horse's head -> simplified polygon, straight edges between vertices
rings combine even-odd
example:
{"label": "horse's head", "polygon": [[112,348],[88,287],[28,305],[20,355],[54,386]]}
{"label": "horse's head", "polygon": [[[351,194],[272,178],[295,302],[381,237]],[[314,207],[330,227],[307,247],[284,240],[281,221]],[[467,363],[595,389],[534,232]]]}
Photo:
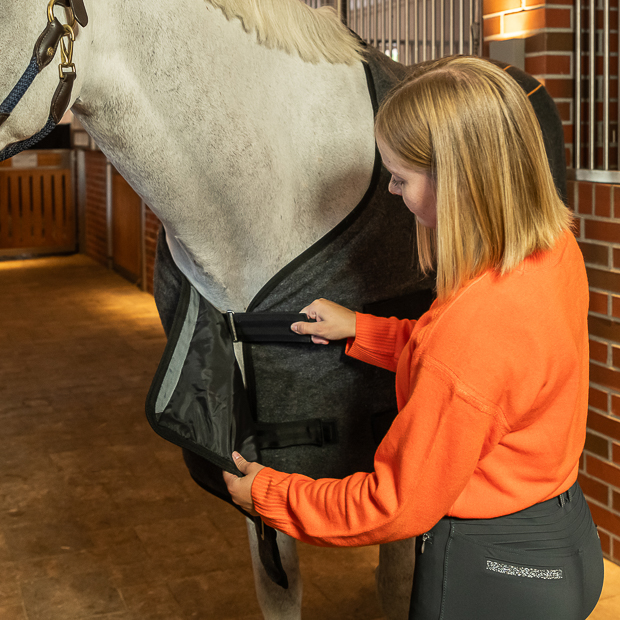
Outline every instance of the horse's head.
{"label": "horse's head", "polygon": [[[27,0],[18,4],[2,0],[2,18],[0,25],[0,151],[8,145],[25,140],[37,134],[46,126],[51,116],[61,115],[65,108],[73,104],[78,94],[78,84],[71,75],[74,70],[74,41],[79,35],[79,24],[73,11],[74,0],[52,0],[48,5],[40,0]],[[82,0],[75,0],[82,12],[83,8]],[[85,13],[80,13],[80,21],[86,22]],[[66,85],[64,89],[58,89],[62,81]]]}

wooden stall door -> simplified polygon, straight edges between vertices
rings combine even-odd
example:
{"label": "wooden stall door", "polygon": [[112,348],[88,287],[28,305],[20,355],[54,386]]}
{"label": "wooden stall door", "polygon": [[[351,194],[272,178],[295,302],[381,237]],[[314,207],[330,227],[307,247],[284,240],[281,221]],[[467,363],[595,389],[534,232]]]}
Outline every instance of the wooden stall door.
{"label": "wooden stall door", "polygon": [[0,257],[5,256],[32,255],[73,252],[77,250],[76,213],[69,153],[34,153],[26,152],[21,160],[17,155],[15,161],[7,160],[0,168]]}
{"label": "wooden stall door", "polygon": [[133,283],[138,283],[142,269],[141,262],[141,223],[142,219],[141,215],[142,205],[141,199],[134,191],[127,182],[117,171],[113,169],[112,188],[112,210],[113,268]]}

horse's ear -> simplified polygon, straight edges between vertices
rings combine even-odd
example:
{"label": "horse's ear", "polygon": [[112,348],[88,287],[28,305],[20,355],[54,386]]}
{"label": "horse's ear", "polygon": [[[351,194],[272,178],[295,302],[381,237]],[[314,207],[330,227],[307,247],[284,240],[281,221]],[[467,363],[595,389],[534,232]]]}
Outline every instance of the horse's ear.
{"label": "horse's ear", "polygon": [[71,8],[76,19],[79,24],[84,28],[88,23],[88,16],[84,4],[83,0],[57,0],[56,4],[63,6],[67,8]]}

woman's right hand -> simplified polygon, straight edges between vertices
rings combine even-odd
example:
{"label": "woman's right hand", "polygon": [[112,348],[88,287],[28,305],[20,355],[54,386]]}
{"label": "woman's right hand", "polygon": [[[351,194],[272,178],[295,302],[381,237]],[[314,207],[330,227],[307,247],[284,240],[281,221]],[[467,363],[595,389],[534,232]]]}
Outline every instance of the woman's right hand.
{"label": "woman's right hand", "polygon": [[301,322],[294,323],[291,328],[295,333],[312,336],[312,341],[316,344],[327,344],[332,340],[339,340],[355,337],[356,329],[356,313],[327,299],[318,299],[300,311],[306,314],[310,319],[314,319],[317,323]]}

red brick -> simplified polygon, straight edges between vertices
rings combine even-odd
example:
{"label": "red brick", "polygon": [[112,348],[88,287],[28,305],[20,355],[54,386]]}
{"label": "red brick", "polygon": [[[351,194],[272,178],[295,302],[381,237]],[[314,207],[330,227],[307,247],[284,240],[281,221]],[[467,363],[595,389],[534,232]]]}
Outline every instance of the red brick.
{"label": "red brick", "polygon": [[585,450],[588,452],[596,455],[608,461],[610,457],[610,443],[609,439],[589,431],[586,433]]}
{"label": "red brick", "polygon": [[604,241],[612,243],[616,243],[620,242],[620,223],[605,222],[592,220],[587,220],[585,226],[586,238],[588,239]]}
{"label": "red brick", "polygon": [[590,363],[590,381],[596,384],[611,388],[611,389],[620,391],[620,370],[616,370],[599,365],[594,363]]}
{"label": "red brick", "polygon": [[[586,269],[590,288],[600,289],[615,293],[620,294],[620,273],[588,266]],[[620,324],[618,324],[618,337],[620,337]]]}
{"label": "red brick", "polygon": [[608,532],[617,536],[620,536],[620,516],[617,514],[607,509],[601,507],[595,504],[589,504],[593,519],[597,526],[601,527]]}
{"label": "red brick", "polygon": [[614,346],[612,348],[612,363],[615,367],[620,368],[620,347]]}
{"label": "red brick", "polygon": [[568,206],[574,211],[575,198],[576,184],[573,180],[567,180],[567,198]]}
{"label": "red brick", "polygon": [[615,464],[620,465],[620,444],[616,443],[612,443],[612,460]]}
{"label": "red brick", "polygon": [[595,215],[602,217],[611,217],[612,191],[612,186],[605,184],[595,184],[594,209]]}
{"label": "red brick", "polygon": [[593,184],[585,182],[577,182],[577,195],[578,201],[577,208],[577,212],[581,214],[592,214],[593,200]]}
{"label": "red brick", "polygon": [[581,241],[580,240],[579,245],[586,263],[604,266],[608,266],[609,258],[608,245],[594,244]]}
{"label": "red brick", "polygon": [[485,0],[483,3],[483,12],[485,16],[491,14],[504,12],[506,11],[519,9],[521,6],[521,0]]}
{"label": "red brick", "polygon": [[607,315],[608,313],[608,295],[602,293],[596,292],[590,292],[590,301],[589,308],[590,312]]}
{"label": "red brick", "polygon": [[579,473],[578,480],[585,496],[605,505],[608,505],[609,490],[608,492],[609,487],[603,483],[583,473]]}
{"label": "red brick", "polygon": [[[620,249],[613,248],[613,262],[614,268],[620,268]],[[618,204],[616,207],[616,210],[620,209],[620,192],[613,192],[619,197],[615,199]],[[618,213],[619,218],[620,217],[620,213]]]}
{"label": "red brick", "polygon": [[546,89],[551,96],[557,99],[567,99],[573,97],[574,89],[572,78],[547,78],[544,84]]}
{"label": "red brick", "polygon": [[544,8],[535,9],[507,15],[504,16],[504,33],[507,34],[520,32],[537,30],[541,29],[545,26],[546,12]]}
{"label": "red brick", "polygon": [[[620,467],[599,458],[590,454],[586,454],[586,470],[587,474],[603,482],[618,488],[620,488]],[[620,535],[620,529],[616,532]]]}
{"label": "red brick", "polygon": [[[589,387],[589,405],[597,409],[607,412],[608,404],[608,394],[605,392],[593,387]],[[620,426],[619,428],[619,434],[620,432]]]}
{"label": "red brick", "polygon": [[525,70],[529,73],[539,75],[571,75],[571,59],[570,55],[542,55],[536,56],[526,57],[525,64]]}
{"label": "red brick", "polygon": [[609,437],[617,441],[620,441],[620,419],[606,415],[601,414],[590,410],[588,413],[588,420],[587,427],[601,434]]}
{"label": "red brick", "polygon": [[603,364],[607,364],[608,348],[608,344],[591,340],[589,342],[589,355],[590,359],[599,362]]}
{"label": "red brick", "polygon": [[620,397],[613,395],[612,394],[611,405],[611,412],[616,415],[620,417]]}
{"label": "red brick", "polygon": [[620,513],[620,493],[616,492],[617,491],[612,491],[612,502],[611,506],[614,511]]}
{"label": "red brick", "polygon": [[569,123],[572,119],[572,102],[563,102],[559,101],[561,102],[556,102],[556,106],[560,115],[561,120]]}
{"label": "red brick", "polygon": [[483,22],[483,36],[486,38],[492,36],[501,34],[501,28],[500,17],[493,17],[491,18],[485,18]]}

